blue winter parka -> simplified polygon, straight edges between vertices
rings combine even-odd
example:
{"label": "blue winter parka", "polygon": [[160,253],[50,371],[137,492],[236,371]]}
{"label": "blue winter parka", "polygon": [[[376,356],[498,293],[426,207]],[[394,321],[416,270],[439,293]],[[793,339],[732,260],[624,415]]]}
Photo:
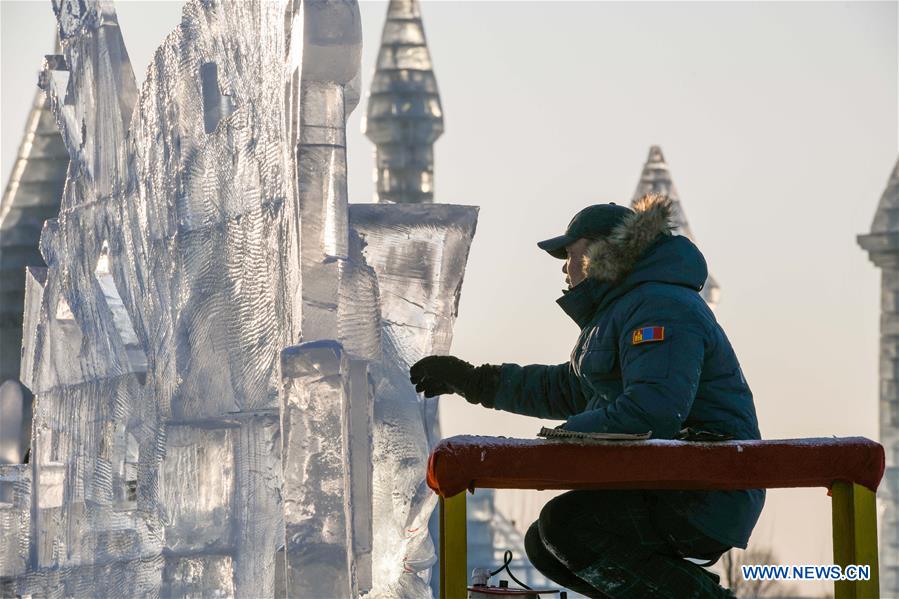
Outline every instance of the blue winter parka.
{"label": "blue winter parka", "polygon": [[[760,439],[753,397],[728,338],[700,293],[708,275],[705,258],[687,237],[669,234],[671,203],[664,202],[635,213],[608,238],[592,243],[587,252],[587,278],[557,300],[561,307],[582,329],[568,362],[557,365],[532,365],[502,364],[494,408],[547,419],[566,419],[564,429],[586,432],[652,433],[652,439],[672,439],[683,427],[726,435],[734,439]],[[764,504],[765,489],[730,491],[669,491],[667,497],[676,496],[688,521],[705,534],[730,546],[745,548]]]}

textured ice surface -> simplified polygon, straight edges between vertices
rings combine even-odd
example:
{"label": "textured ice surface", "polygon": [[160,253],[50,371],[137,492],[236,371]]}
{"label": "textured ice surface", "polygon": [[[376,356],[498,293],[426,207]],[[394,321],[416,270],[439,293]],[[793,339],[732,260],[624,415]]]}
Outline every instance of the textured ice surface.
{"label": "textured ice surface", "polygon": [[162,583],[160,587],[160,595],[166,597],[235,597],[233,578],[233,563],[230,555],[200,555],[191,557],[183,557],[171,556],[166,559],[162,575]]}
{"label": "textured ice surface", "polygon": [[[31,466],[22,464],[0,466],[0,578],[20,575],[26,571],[29,558],[32,493],[31,476]],[[3,587],[0,582],[0,595],[8,596]]]}
{"label": "textured ice surface", "polygon": [[33,450],[35,539],[31,539],[29,572],[11,582],[17,592],[41,594],[52,587],[76,596],[113,596],[207,594],[269,596],[273,593],[276,552],[283,543],[277,355],[299,336],[300,280],[294,162],[285,89],[290,63],[284,60],[294,8],[291,2],[188,2],[180,25],[158,49],[139,93],[110,2],[58,2],[62,55],[48,59],[41,78],[72,161],[58,219],[46,223],[40,247],[49,268],[28,273],[22,380],[37,394]]}
{"label": "textured ice surface", "polygon": [[477,207],[435,204],[361,204],[350,206],[350,226],[361,238],[365,259],[377,274],[381,301],[382,337],[382,357],[371,367],[375,387],[374,420],[374,531],[373,596],[429,597],[428,576],[435,559],[433,543],[428,533],[428,521],[437,499],[426,486],[425,477],[430,429],[436,424],[425,417],[432,413],[408,382],[408,367],[426,354],[447,353],[458,308],[459,294],[471,240],[475,232]]}
{"label": "textured ice surface", "polygon": [[169,425],[166,430],[166,450],[160,478],[160,501],[163,522],[165,526],[165,547],[167,551],[182,554],[223,552],[231,549],[230,533],[234,526],[235,467],[234,460],[238,429],[234,427],[222,428],[210,428],[187,425]]}
{"label": "textured ice surface", "polygon": [[303,597],[356,597],[355,566],[352,549],[352,511],[345,483],[349,477],[350,451],[347,443],[349,422],[349,362],[339,343],[332,341],[314,341],[283,351],[281,364],[284,387],[282,398],[284,516],[286,537],[286,584],[292,596]]}
{"label": "textured ice surface", "polygon": [[381,297],[381,314],[384,321],[384,331],[389,334],[396,353],[411,364],[430,353],[446,353],[450,348],[452,328],[458,309],[459,294],[471,241],[476,229],[477,207],[445,204],[425,205],[355,204],[350,207],[350,222],[353,229],[361,235],[365,260],[377,272]]}
{"label": "textured ice surface", "polygon": [[425,597],[434,553],[426,525],[436,499],[423,483],[434,409],[417,397],[407,379],[408,366],[423,355],[447,351],[477,209],[457,206],[348,206],[346,187],[345,120],[358,101],[361,30],[355,1],[256,2],[197,0],[186,3],[181,23],[160,46],[138,91],[111,3],[97,0],[61,0],[55,3],[63,53],[47,58],[41,80],[71,159],[59,217],[46,223],[40,242],[47,268],[27,271],[21,380],[36,394],[31,470],[0,471],[0,535],[17,549],[0,554],[3,593],[76,596],[274,596],[340,596]]}

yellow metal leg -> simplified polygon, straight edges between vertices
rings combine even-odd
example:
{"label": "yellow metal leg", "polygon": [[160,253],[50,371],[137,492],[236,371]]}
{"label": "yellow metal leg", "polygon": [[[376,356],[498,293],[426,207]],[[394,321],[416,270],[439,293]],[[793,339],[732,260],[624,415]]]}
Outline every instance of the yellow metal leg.
{"label": "yellow metal leg", "polygon": [[870,569],[870,576],[868,581],[835,581],[835,599],[879,599],[877,531],[875,493],[863,486],[853,483],[838,481],[833,484],[831,492],[832,497],[833,546],[834,562],[845,569],[847,565],[868,565]]}
{"label": "yellow metal leg", "polygon": [[467,599],[467,540],[466,517],[466,493],[462,492],[450,498],[441,497],[439,501],[440,517],[440,599]]}

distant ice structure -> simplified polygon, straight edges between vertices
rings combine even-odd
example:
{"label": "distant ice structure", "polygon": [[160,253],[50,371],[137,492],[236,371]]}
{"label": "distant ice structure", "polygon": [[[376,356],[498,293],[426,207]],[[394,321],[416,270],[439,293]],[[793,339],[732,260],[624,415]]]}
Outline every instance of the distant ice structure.
{"label": "distant ice structure", "polygon": [[22,462],[29,441],[27,433],[30,429],[31,393],[19,383],[22,338],[22,325],[25,290],[25,267],[46,267],[40,252],[39,240],[44,221],[57,216],[68,164],[68,155],[44,93],[36,89],[36,95],[26,122],[16,161],[0,203],[0,430],[0,464]]}
{"label": "distant ice structure", "polygon": [[428,443],[424,405],[407,380],[407,367],[421,356],[448,349],[477,209],[463,206],[350,205],[347,200],[345,121],[358,100],[361,27],[355,0],[189,1],[180,25],[159,48],[138,91],[112,3],[104,0],[55,0],[62,54],[47,57],[41,80],[70,158],[58,219],[46,221],[39,246],[48,267],[28,269],[20,381],[36,395],[30,465],[0,466],[0,595],[151,596],[425,597],[434,548],[425,526],[435,501],[424,482]]}
{"label": "distant ice structure", "polygon": [[885,475],[878,494],[880,533],[880,590],[883,597],[899,596],[899,386],[896,381],[899,370],[899,288],[899,161],[897,161],[889,177],[875,213],[870,232],[859,236],[858,243],[868,253],[871,260],[881,271],[880,362],[879,439],[886,449]]}
{"label": "distant ice structure", "polygon": [[[669,167],[659,146],[651,146],[647,159],[642,171],[640,179],[632,199],[632,204],[636,202],[646,194],[653,193],[664,195],[673,200],[674,210],[674,222],[676,226],[674,232],[684,236],[695,242],[695,238],[689,225],[678,194],[671,176]],[[720,295],[720,287],[710,273],[700,294],[710,307],[714,309],[718,303]]]}
{"label": "distant ice structure", "polygon": [[381,202],[404,203],[428,203],[434,200],[434,168],[433,145],[443,132],[443,114],[436,80],[426,39],[418,0],[390,0],[368,101],[367,114],[363,127],[366,134],[376,145],[375,164],[375,200]]}

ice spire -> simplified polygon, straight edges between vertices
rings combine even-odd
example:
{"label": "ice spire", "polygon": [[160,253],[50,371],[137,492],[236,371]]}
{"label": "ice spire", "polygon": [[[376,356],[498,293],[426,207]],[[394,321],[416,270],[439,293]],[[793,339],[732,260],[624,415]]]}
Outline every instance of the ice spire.
{"label": "ice spire", "polygon": [[376,144],[376,161],[374,179],[376,184],[375,201],[395,203],[431,203],[434,196],[433,177],[434,173],[433,144],[443,132],[443,115],[436,82],[425,37],[418,0],[391,0],[389,4],[374,76],[371,87],[366,118],[363,124],[364,133]]}
{"label": "ice spire", "polygon": [[[695,241],[695,238],[689,226],[676,189],[672,180],[669,167],[659,146],[651,146],[651,147],[638,184],[632,199],[632,204],[648,193],[654,193],[664,195],[671,199],[673,203],[673,219],[676,226],[674,232]],[[703,299],[713,308],[717,305],[720,291],[718,284],[710,273],[701,293]]]}
{"label": "ice spire", "polygon": [[899,161],[897,161],[881,197],[873,221],[870,233],[858,237],[858,244],[869,253],[869,258],[881,271],[880,364],[880,422],[879,427],[880,441],[886,449],[886,467],[884,480],[878,495],[878,502],[883,510],[880,540],[880,563],[884,565],[881,570],[880,588],[883,596],[897,596],[899,592],[899,569],[895,566],[899,561],[899,467],[899,428],[896,424],[896,415],[899,411],[899,388],[896,384],[896,373],[899,369],[899,337],[896,333],[899,322],[899,306],[895,299],[899,293],[899,207]]}
{"label": "ice spire", "polygon": [[860,237],[860,244],[871,252],[867,244],[878,236],[899,234],[899,162],[898,160],[888,180],[887,185],[880,199],[872,225],[870,235]]}

